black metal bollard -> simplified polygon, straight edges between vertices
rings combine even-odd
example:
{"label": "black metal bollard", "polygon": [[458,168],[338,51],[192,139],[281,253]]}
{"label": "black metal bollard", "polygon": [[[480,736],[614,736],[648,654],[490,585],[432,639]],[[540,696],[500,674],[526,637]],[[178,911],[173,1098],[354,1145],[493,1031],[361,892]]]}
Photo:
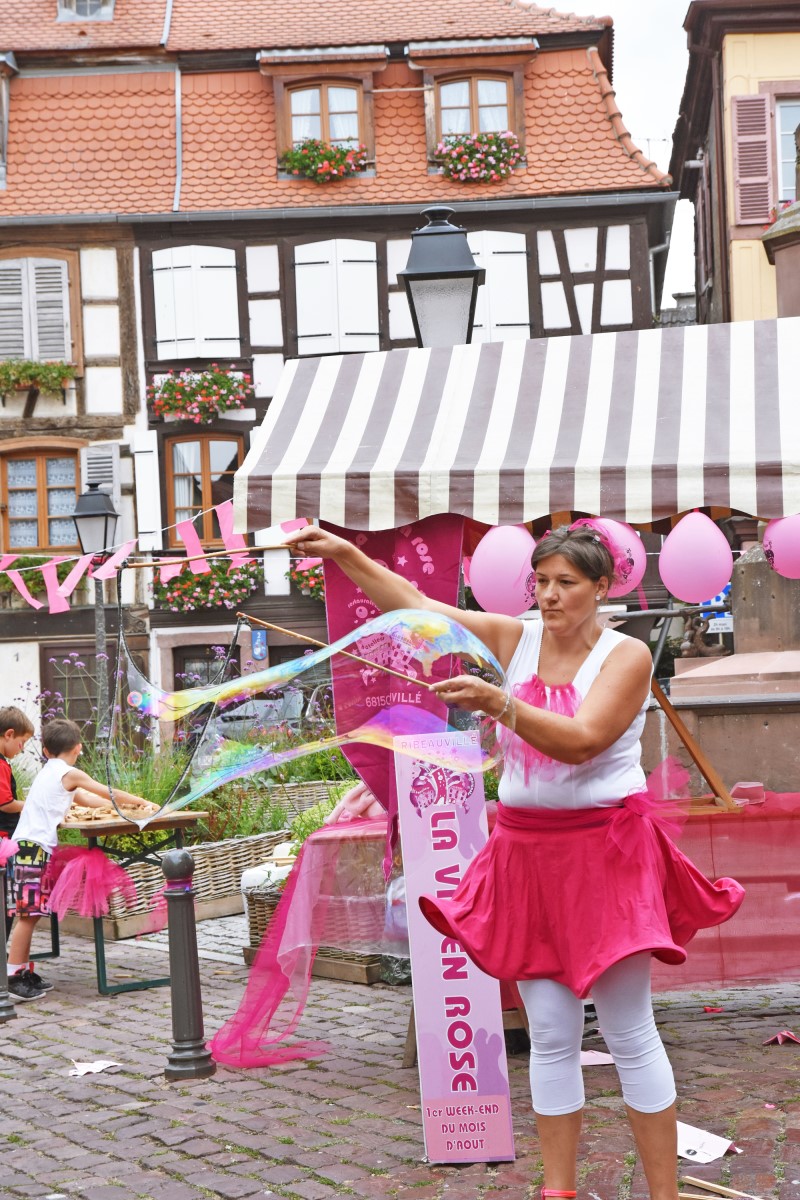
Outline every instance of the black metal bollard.
{"label": "black metal bollard", "polygon": [[164,853],[162,867],[166,882],[165,895],[167,903],[173,1037],[173,1046],[164,1075],[168,1081],[205,1077],[215,1073],[216,1065],[205,1045],[192,881],[194,861],[186,849],[174,849]]}
{"label": "black metal bollard", "polygon": [[16,1007],[10,998],[8,990],[6,925],[7,899],[6,866],[2,866],[0,870],[0,882],[2,886],[3,913],[0,922],[0,1023],[4,1023],[17,1017]]}

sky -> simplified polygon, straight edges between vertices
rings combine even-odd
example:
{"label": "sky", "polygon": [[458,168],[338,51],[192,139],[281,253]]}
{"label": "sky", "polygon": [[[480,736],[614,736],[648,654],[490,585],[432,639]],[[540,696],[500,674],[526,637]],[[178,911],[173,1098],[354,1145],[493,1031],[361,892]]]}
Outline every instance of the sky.
{"label": "sky", "polygon": [[[689,0],[561,0],[546,0],[558,11],[597,16],[611,15],[615,28],[613,85],[623,120],[637,146],[664,170],[668,170],[672,135],[678,114],[688,62],[685,32],[682,28]],[[693,207],[689,201],[679,201],[676,209],[662,302],[662,307],[672,307],[674,292],[694,291]]]}

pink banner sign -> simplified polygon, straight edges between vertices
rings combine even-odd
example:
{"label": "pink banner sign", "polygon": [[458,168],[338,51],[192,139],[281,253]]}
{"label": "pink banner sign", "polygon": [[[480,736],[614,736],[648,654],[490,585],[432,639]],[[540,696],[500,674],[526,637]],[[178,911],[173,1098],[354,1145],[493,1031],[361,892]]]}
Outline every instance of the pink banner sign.
{"label": "pink banner sign", "polygon": [[[394,755],[406,893],[425,1150],[430,1161],[446,1163],[507,1161],[515,1157],[499,982],[480,971],[467,956],[457,940],[440,935],[422,916],[418,900],[423,893],[446,897],[453,892],[475,854],[487,840],[488,832],[477,733],[449,732],[394,740],[404,751]],[[462,770],[443,768],[428,761],[428,755],[444,746],[457,748],[465,763]]]}
{"label": "pink banner sign", "polygon": [[[450,514],[435,516],[396,530],[357,532],[322,524],[355,544],[368,556],[414,584],[423,595],[451,605],[457,605],[460,576],[463,518]],[[337,731],[345,732],[364,722],[364,717],[389,704],[412,703],[444,715],[445,708],[428,689],[379,669],[365,671],[356,688],[349,660],[333,658],[331,667]],[[329,641],[333,642],[377,615],[379,610],[335,564],[326,559],[324,570]],[[343,751],[366,784],[388,811],[392,825],[396,820],[395,778],[389,750],[369,745],[355,745]],[[409,664],[404,662],[396,644],[382,634],[370,639],[360,639],[352,648],[355,653],[381,666],[403,673]],[[442,678],[451,673],[449,659],[440,659],[434,666],[433,678]]]}

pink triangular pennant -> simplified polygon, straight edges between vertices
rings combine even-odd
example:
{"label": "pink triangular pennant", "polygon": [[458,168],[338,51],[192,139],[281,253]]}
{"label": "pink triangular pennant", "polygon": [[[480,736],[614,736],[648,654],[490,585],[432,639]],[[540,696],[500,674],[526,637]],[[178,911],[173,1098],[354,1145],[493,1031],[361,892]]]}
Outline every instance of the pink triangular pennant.
{"label": "pink triangular pennant", "polygon": [[57,566],[61,563],[69,560],[65,557],[51,559],[42,565],[41,569],[45,582],[48,600],[49,611],[51,615],[70,611],[70,605],[68,601],[59,591],[59,584],[57,572]]}
{"label": "pink triangular pennant", "polygon": [[28,604],[38,610],[43,607],[42,603],[34,599],[24,582],[21,575],[18,571],[14,571],[6,569],[20,556],[15,554],[8,554],[0,557],[0,572],[5,571],[20,595],[25,599]]}
{"label": "pink triangular pennant", "polygon": [[[213,508],[217,515],[222,539],[227,551],[247,550],[247,544],[244,535],[233,533],[233,500],[231,499]],[[254,561],[250,554],[230,554],[230,567],[237,567]]]}
{"label": "pink triangular pennant", "polygon": [[184,560],[173,560],[171,561],[164,561],[158,565],[160,582],[164,584],[168,582],[180,574],[183,568]]}
{"label": "pink triangular pennant", "polygon": [[[202,544],[192,521],[188,520],[176,524],[176,533],[186,547],[188,557],[191,558],[204,553]],[[206,560],[202,558],[189,563],[192,572],[196,574],[205,573],[210,573],[211,568]]]}
{"label": "pink triangular pennant", "polygon": [[59,596],[66,597],[71,596],[76,587],[88,569],[93,559],[93,554],[86,554],[79,559],[71,571],[57,589]]}
{"label": "pink triangular pennant", "polygon": [[93,579],[107,580],[115,578],[120,567],[132,552],[137,543],[137,539],[132,539],[123,545],[104,563],[98,568],[93,570],[92,575]]}

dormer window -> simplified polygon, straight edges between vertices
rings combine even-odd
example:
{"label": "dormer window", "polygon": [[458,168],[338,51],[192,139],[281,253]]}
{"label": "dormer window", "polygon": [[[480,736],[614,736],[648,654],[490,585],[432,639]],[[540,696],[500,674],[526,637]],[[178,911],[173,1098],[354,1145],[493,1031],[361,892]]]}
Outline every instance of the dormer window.
{"label": "dormer window", "polygon": [[319,139],[333,145],[344,146],[357,146],[361,140],[361,115],[360,88],[346,82],[322,82],[293,88],[289,92],[289,104],[290,120],[289,141],[295,146],[310,138]]}
{"label": "dormer window", "polygon": [[106,20],[111,20],[113,16],[115,0],[58,0],[58,19],[67,21]]}
{"label": "dormer window", "polygon": [[464,133],[503,132],[514,128],[510,122],[511,100],[509,79],[499,77],[471,77],[439,82],[437,89],[437,121],[439,137]]}

